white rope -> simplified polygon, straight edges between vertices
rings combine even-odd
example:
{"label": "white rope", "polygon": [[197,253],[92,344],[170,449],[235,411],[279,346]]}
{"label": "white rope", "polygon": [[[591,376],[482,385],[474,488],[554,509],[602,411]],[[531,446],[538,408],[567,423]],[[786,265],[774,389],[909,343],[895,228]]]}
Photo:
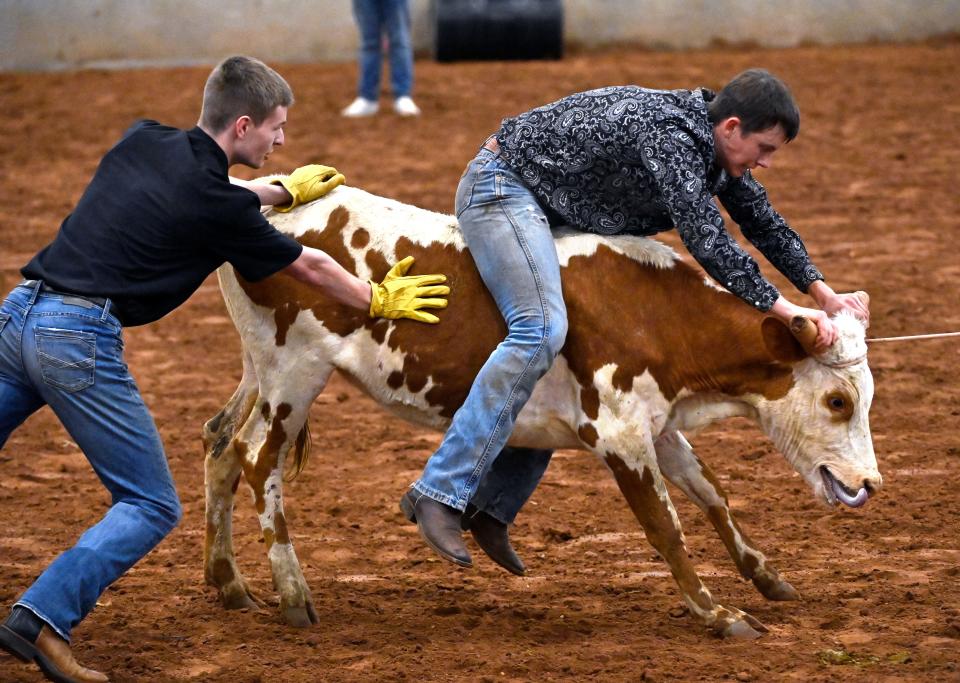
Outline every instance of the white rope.
{"label": "white rope", "polygon": [[866,353],[865,355],[850,359],[833,361],[829,362],[821,360],[819,361],[823,364],[833,368],[845,368],[853,366],[867,359]]}
{"label": "white rope", "polygon": [[906,336],[879,338],[866,339],[867,343],[881,342],[914,340],[956,337],[960,336],[960,332],[949,332],[947,333],[940,333]]}

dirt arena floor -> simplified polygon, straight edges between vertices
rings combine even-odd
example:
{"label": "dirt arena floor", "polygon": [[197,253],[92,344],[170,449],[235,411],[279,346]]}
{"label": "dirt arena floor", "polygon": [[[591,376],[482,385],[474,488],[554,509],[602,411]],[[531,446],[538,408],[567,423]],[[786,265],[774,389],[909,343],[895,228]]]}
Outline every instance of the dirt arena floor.
{"label": "dirt arena floor", "polygon": [[[690,550],[714,596],[759,618],[770,632],[756,642],[727,642],[712,637],[686,613],[666,566],[649,546],[604,466],[586,453],[560,452],[512,534],[530,573],[521,579],[499,570],[473,545],[476,568],[464,571],[434,557],[400,515],[396,503],[440,438],[387,415],[336,376],[311,411],[315,455],[303,475],[286,489],[287,519],[320,615],[317,627],[295,631],[280,620],[251,499],[239,495],[235,537],[240,566],[268,607],[226,613],[202,575],[204,516],[201,424],[226,402],[241,375],[237,338],[211,277],[185,306],[156,324],[127,330],[128,360],[163,435],[186,514],[177,531],[109,591],[74,635],[77,658],[121,681],[504,681],[931,681],[960,680],[960,339],[874,345],[869,356],[877,387],[871,423],[885,487],[862,510],[826,510],[754,425],[732,421],[696,436],[693,444],[721,475],[744,526],[803,597],[799,602],[766,602],[736,571],[704,517],[674,489]],[[389,111],[369,120],[343,120],[337,113],[353,96],[354,64],[279,66],[297,92],[285,147],[274,154],[266,171],[288,171],[309,161],[336,165],[355,186],[431,209],[449,212],[460,170],[502,118],[578,90],[628,82],[663,88],[721,85],[743,67],[764,66],[790,82],[804,114],[801,133],[760,176],[779,210],[804,237],[816,262],[837,290],[866,289],[872,296],[873,336],[960,330],[960,197],[956,181],[960,161],[960,41],[911,45],[667,53],[626,49],[570,56],[562,62],[441,65],[418,60],[416,96],[425,113],[417,120],[400,120]],[[186,128],[195,123],[206,67],[0,76],[0,105],[7,137],[0,147],[0,284],[5,292],[18,281],[18,269],[52,237],[105,152],[134,118],[149,117]],[[46,409],[14,433],[0,455],[0,604],[9,605],[47,563],[105,510],[108,500],[84,458]],[[0,654],[0,681],[39,681],[35,671]]]}

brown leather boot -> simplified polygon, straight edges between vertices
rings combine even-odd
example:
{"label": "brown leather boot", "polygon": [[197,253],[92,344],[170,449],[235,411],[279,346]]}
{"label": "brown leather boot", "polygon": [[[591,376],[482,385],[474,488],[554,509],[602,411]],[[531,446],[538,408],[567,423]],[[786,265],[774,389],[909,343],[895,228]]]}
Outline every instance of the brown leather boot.
{"label": "brown leather boot", "polygon": [[469,503],[462,518],[461,527],[470,531],[474,539],[487,556],[503,568],[516,575],[521,576],[525,575],[525,565],[514,550],[509,538],[509,526]]}
{"label": "brown leather boot", "polygon": [[0,646],[24,661],[36,663],[47,678],[56,683],[107,683],[109,680],[106,674],[80,666],[73,657],[68,644],[46,625],[42,627],[35,642],[31,642],[16,631],[5,624],[0,627]]}
{"label": "brown leather boot", "polygon": [[34,659],[50,680],[74,683],[108,683],[109,679],[105,674],[82,666],[75,660],[71,652],[69,644],[48,627],[44,626],[39,635],[35,644],[38,656]]}
{"label": "brown leather boot", "polygon": [[461,512],[410,489],[405,493],[400,502],[401,510],[408,520],[416,522],[421,535],[428,545],[445,559],[464,567],[472,567],[472,560],[463,542],[460,524]]}

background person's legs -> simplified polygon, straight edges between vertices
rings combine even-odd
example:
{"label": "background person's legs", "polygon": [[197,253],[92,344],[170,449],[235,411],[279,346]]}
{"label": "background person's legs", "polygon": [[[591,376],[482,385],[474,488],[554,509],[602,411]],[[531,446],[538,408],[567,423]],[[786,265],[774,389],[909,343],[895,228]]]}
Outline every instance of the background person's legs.
{"label": "background person's legs", "polygon": [[[352,0],[353,13],[359,34],[358,77],[357,100],[344,111],[345,115],[362,115],[375,113],[376,109],[375,105],[379,98],[382,62],[383,8],[380,0]],[[358,102],[367,107],[358,107]],[[351,109],[357,110],[352,114]]]}
{"label": "background person's legs", "polygon": [[383,10],[382,3],[375,0],[353,0],[353,9],[360,36],[358,96],[371,101],[378,101],[381,76],[382,56]]}
{"label": "background person's legs", "polygon": [[410,31],[410,17],[408,0],[384,0],[384,20],[389,49],[391,88],[394,99],[394,110],[402,116],[414,116],[421,112],[412,99],[412,93],[414,78],[413,52]]}

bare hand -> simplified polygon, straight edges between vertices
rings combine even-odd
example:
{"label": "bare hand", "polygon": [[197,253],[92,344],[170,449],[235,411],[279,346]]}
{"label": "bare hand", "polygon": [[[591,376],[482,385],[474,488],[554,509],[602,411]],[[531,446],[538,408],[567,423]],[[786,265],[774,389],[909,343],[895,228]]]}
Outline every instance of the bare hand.
{"label": "bare hand", "polygon": [[870,312],[869,311],[869,300],[864,294],[862,297],[860,292],[844,293],[836,294],[824,301],[823,310],[830,315],[834,315],[839,312],[846,310],[862,321],[865,327],[869,327]]}
{"label": "bare hand", "polygon": [[803,311],[802,315],[813,321],[817,326],[818,332],[815,344],[815,352],[822,353],[831,347],[838,337],[838,332],[836,327],[830,319],[828,312],[814,309],[800,309]]}
{"label": "bare hand", "polygon": [[822,353],[832,346],[838,336],[837,328],[831,320],[828,313],[822,310],[797,306],[780,296],[774,304],[770,312],[789,326],[793,318],[797,316],[802,316],[812,321],[817,327],[817,335],[814,345],[814,352]]}

